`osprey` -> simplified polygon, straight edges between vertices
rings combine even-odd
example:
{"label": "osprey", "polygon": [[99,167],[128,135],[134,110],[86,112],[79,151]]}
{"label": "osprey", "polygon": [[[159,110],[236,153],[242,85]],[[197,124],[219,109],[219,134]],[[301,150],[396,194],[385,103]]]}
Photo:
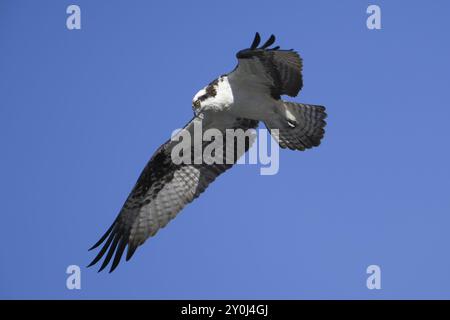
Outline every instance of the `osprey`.
{"label": "osprey", "polygon": [[[324,134],[326,113],[323,106],[282,101],[281,95],[296,96],[302,87],[302,60],[297,52],[290,50],[281,50],[278,46],[270,48],[276,40],[274,34],[260,47],[260,36],[257,32],[250,47],[237,53],[238,65],[233,71],[213,81],[194,96],[192,103],[194,118],[182,129],[192,133],[196,124],[202,124],[202,130],[214,128],[224,132],[228,129],[255,129],[261,120],[282,149],[287,148],[293,150],[305,150],[319,145]],[[193,162],[176,164],[171,158],[171,152],[176,144],[173,138],[157,149],[142,172],[114,222],[102,237],[90,250],[96,248],[105,242],[90,266],[94,265],[106,254],[99,271],[103,270],[113,258],[110,273],[116,268],[127,247],[126,260],[131,258],[138,246],[142,245],[149,237],[153,236],[181,211],[183,207],[199,196],[214,179],[231,167],[243,153],[247,152],[253,141],[249,138],[245,143],[245,148],[240,152],[235,152],[231,161],[211,164]],[[202,142],[202,146],[212,142]],[[224,152],[223,157],[229,155]]]}

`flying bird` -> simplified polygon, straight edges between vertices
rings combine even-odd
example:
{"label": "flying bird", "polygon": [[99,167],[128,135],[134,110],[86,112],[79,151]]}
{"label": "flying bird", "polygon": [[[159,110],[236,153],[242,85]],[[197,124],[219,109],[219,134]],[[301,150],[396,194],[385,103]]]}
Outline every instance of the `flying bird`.
{"label": "flying bird", "polygon": [[[227,129],[255,129],[261,120],[281,148],[303,151],[319,145],[324,135],[326,113],[323,106],[283,101],[281,97],[285,95],[296,97],[303,85],[302,72],[302,59],[295,50],[282,50],[279,46],[271,47],[275,41],[275,36],[271,35],[263,45],[259,46],[261,39],[257,32],[250,47],[237,52],[238,63],[233,71],[217,78],[195,95],[192,102],[194,118],[183,128],[192,134],[195,126],[201,124],[202,130],[214,128],[223,132]],[[99,271],[101,271],[112,261],[110,273],[117,267],[125,250],[127,262],[133,255],[137,247],[143,244],[149,237],[153,236],[180,212],[184,206],[196,198],[221,174],[233,166],[237,159],[250,148],[253,141],[250,137],[245,143],[245,148],[239,152],[235,145],[231,161],[224,161],[220,164],[215,163],[209,164],[196,162],[175,164],[171,157],[171,153],[177,142],[172,138],[158,148],[145,167],[115,220],[103,236],[90,250],[104,244],[89,266],[96,264],[104,257]],[[230,157],[229,153],[223,153],[223,158]],[[211,142],[202,142],[202,147]]]}

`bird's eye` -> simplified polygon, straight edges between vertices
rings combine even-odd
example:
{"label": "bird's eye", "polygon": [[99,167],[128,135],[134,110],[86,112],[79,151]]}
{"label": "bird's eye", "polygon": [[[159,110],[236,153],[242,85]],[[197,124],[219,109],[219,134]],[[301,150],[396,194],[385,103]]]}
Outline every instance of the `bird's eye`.
{"label": "bird's eye", "polygon": [[200,106],[200,100],[195,100],[197,101],[194,101],[193,105],[195,108],[199,108]]}

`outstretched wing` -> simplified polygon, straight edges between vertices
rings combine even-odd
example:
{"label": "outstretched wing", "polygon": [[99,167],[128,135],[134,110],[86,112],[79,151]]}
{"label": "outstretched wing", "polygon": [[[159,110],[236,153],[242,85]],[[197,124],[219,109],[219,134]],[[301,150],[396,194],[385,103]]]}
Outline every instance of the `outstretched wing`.
{"label": "outstretched wing", "polygon": [[243,82],[252,82],[259,81],[265,85],[272,96],[276,99],[285,94],[293,97],[296,96],[303,86],[302,73],[302,60],[298,53],[292,50],[280,50],[278,46],[269,48],[275,41],[275,36],[271,35],[269,39],[260,47],[258,48],[261,38],[257,32],[250,48],[239,51],[236,55],[238,59],[238,66],[227,76],[232,79]]}
{"label": "outstretched wing", "polygon": [[[232,118],[226,115],[213,115],[207,116],[202,114],[193,118],[177,136],[163,144],[154,154],[144,169],[114,222],[102,237],[90,250],[94,249],[104,243],[101,249],[89,266],[96,264],[104,255],[105,257],[99,271],[103,270],[113,258],[110,273],[116,268],[125,249],[127,248],[126,261],[130,259],[138,246],[143,244],[147,238],[154,235],[181,211],[184,206],[200,195],[215,178],[231,167],[243,153],[249,149],[255,138],[246,139],[244,148],[238,148],[238,144],[233,142],[233,152],[223,144],[223,160],[221,164],[198,163],[198,154],[195,150],[201,146],[197,143],[192,143],[190,158],[190,164],[173,161],[171,153],[182,134],[188,132],[192,139],[190,143],[194,141],[194,131],[196,127],[201,129],[200,134],[207,129],[215,128],[224,133],[226,129],[241,129],[245,130],[257,127],[258,121]],[[202,149],[215,140],[204,142],[200,141]]]}

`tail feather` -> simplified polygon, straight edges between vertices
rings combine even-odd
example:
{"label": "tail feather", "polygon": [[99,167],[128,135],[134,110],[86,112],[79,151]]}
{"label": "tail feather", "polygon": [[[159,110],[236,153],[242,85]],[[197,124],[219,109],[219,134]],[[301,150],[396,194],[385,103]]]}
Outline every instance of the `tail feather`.
{"label": "tail feather", "polygon": [[309,149],[316,146],[319,146],[324,135],[324,128],[326,124],[325,119],[327,115],[323,106],[304,104],[289,102],[282,102],[282,106],[284,109],[284,113],[277,119],[270,120],[265,122],[266,127],[268,128],[274,138],[279,144],[281,148],[288,148],[292,150],[302,150]]}

